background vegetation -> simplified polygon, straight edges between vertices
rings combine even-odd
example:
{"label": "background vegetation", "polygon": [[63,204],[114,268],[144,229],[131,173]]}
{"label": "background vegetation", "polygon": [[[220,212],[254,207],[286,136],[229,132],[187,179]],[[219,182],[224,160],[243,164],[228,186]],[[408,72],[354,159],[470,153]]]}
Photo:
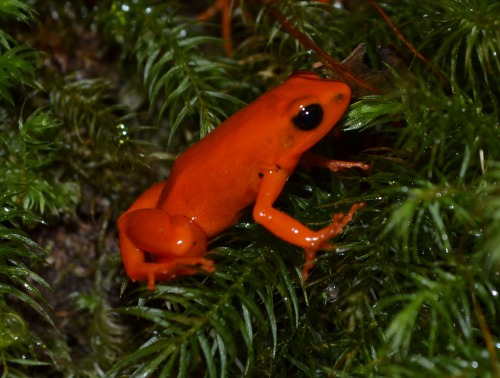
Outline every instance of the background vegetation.
{"label": "background vegetation", "polygon": [[[3,0],[0,4],[0,362],[4,377],[65,376],[349,377],[354,376],[414,377],[429,376],[500,377],[500,185],[499,79],[500,75],[500,2],[493,0],[402,0],[377,3],[365,0],[320,2],[281,0],[270,6],[248,0],[232,7],[233,56],[225,55],[220,34],[220,15],[204,23],[195,18],[212,3],[199,1],[112,0],[38,1]],[[326,224],[334,212],[344,211],[360,199],[368,203],[335,241],[330,253],[321,254],[308,282],[301,282],[302,251],[283,242],[255,224],[248,213],[239,224],[210,242],[210,256],[216,260],[216,274],[187,277],[159,285],[154,292],[129,282],[122,269],[116,238],[115,220],[150,183],[165,178],[176,155],[255,97],[276,85],[297,69],[310,69],[319,58],[275,21],[277,11],[339,62],[363,42],[367,53],[345,63],[361,77],[376,86],[380,93],[358,92],[337,131],[317,147],[324,155],[371,163],[370,172],[297,172],[288,183],[277,206],[314,228]],[[330,77],[336,74],[328,69],[321,73]]]}

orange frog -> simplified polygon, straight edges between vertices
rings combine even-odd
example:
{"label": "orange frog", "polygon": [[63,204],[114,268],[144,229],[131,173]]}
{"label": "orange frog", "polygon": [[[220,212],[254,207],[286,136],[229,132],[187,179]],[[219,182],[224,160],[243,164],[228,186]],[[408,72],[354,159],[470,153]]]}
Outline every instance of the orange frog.
{"label": "orange frog", "polygon": [[208,240],[236,223],[244,210],[253,204],[253,219],[278,237],[305,250],[304,281],[313,265],[317,250],[326,246],[329,239],[341,233],[356,211],[364,206],[364,202],[353,205],[347,214],[334,214],[332,224],[318,231],[311,230],[290,216],[274,208],[273,204],[301,159],[306,166],[317,165],[336,171],[342,168],[368,169],[368,164],[330,160],[307,151],[328,133],[342,116],[349,104],[351,95],[350,88],[344,83],[322,79],[310,72],[300,71],[290,76],[284,83],[269,91],[225,121],[204,138],[181,154],[174,164],[168,179],[155,184],[138,198],[118,220],[120,248],[126,272],[132,281],[148,281],[148,288],[153,289],[156,281],[166,281],[181,275],[191,275],[201,270],[208,272],[214,271],[213,261],[205,258]]}

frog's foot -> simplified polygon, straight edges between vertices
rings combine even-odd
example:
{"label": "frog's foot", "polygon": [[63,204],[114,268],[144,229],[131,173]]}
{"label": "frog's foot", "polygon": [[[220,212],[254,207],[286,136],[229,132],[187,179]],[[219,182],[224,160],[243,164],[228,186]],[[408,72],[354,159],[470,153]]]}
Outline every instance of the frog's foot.
{"label": "frog's foot", "polygon": [[[367,205],[363,202],[352,205],[347,214],[341,213],[337,213],[333,215],[333,221],[326,229],[322,230],[325,236],[325,240],[329,240],[330,239],[338,235],[342,232],[344,228],[352,219],[355,213],[360,209],[364,208]],[[316,258],[317,251],[321,249],[326,249],[329,244],[326,242],[322,243],[317,247],[309,247],[304,249],[305,259],[305,263],[303,267],[302,274],[303,283],[306,281],[309,275],[309,271],[314,267],[314,263]]]}
{"label": "frog's foot", "polygon": [[161,281],[168,281],[174,279],[179,276],[186,275],[193,275],[201,271],[210,273],[215,271],[214,262],[211,260],[200,257],[201,258],[176,258],[175,260],[167,262],[148,262],[140,266],[130,268],[127,272],[130,277],[133,281],[147,281],[147,288],[154,291],[156,282]]}

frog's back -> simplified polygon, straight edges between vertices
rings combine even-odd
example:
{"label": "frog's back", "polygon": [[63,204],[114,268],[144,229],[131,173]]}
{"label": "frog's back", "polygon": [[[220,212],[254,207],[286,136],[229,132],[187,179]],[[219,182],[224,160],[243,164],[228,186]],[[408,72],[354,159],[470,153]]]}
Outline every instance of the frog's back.
{"label": "frog's back", "polygon": [[210,237],[219,233],[237,222],[243,210],[254,202],[257,195],[263,170],[272,165],[274,160],[272,148],[266,143],[267,139],[262,140],[258,132],[252,132],[255,126],[263,126],[247,120],[253,112],[247,112],[246,108],[222,124],[206,137],[180,155],[175,163],[157,207],[165,209],[168,213],[185,215],[195,220]]}
{"label": "frog's back", "polygon": [[[317,78],[313,73],[300,73],[293,76],[283,84],[266,93],[221,124],[204,138],[184,152],[175,163],[157,205],[170,214],[186,215],[196,221],[210,238],[236,223],[243,209],[254,203],[258,193],[262,176],[277,167],[291,173],[295,168],[302,154],[326,134],[340,118],[348,104],[350,93],[348,87],[344,84]],[[310,103],[323,108],[324,115],[314,129],[300,129],[293,125],[293,118]]]}

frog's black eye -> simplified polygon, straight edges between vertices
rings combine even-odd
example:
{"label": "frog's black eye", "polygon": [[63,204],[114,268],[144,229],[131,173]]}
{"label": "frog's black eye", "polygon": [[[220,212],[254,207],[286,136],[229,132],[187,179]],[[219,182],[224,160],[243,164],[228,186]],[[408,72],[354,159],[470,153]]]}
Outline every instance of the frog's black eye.
{"label": "frog's black eye", "polygon": [[318,104],[311,104],[306,106],[302,106],[299,112],[292,119],[293,123],[298,129],[303,130],[311,130],[315,128],[320,125],[323,118],[323,112],[322,107]]}

